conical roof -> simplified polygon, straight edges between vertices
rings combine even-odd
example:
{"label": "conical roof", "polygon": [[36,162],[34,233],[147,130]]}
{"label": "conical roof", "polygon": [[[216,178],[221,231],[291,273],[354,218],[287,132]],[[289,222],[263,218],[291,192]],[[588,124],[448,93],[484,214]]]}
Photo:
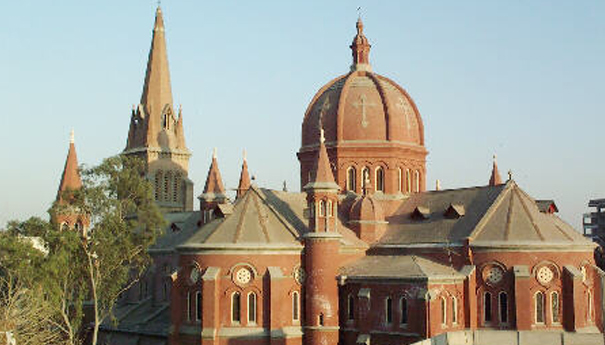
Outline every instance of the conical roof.
{"label": "conical roof", "polygon": [[238,186],[237,191],[237,198],[239,198],[250,188],[251,184],[250,176],[249,174],[246,156],[244,151],[244,154],[241,172]]}
{"label": "conical roof", "polygon": [[58,191],[56,200],[62,203],[62,194],[67,190],[76,190],[82,188],[82,183],[80,175],[78,169],[78,161],[75,147],[74,138],[74,134],[72,130],[71,134],[69,147],[67,156]]}
{"label": "conical roof", "polygon": [[498,168],[497,162],[496,159],[496,155],[494,155],[493,158],[493,164],[492,171],[490,176],[489,185],[491,186],[495,186],[501,184],[502,184],[502,182]]}
{"label": "conical roof", "polygon": [[335,182],[335,181],[325,143],[323,128],[320,132],[320,141],[317,159],[313,167],[311,174],[311,179],[309,183],[303,187],[305,189],[334,189],[338,190],[340,187]]}
{"label": "conical roof", "polygon": [[218,165],[217,157],[215,148],[213,155],[211,164],[208,173],[203,193],[197,198],[207,201],[215,201],[222,202],[227,200],[227,198],[223,184],[221,174]]}

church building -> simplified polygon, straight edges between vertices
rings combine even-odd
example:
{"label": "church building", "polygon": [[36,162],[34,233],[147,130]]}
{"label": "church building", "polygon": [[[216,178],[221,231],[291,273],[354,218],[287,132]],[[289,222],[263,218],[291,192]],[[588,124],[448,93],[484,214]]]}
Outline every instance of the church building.
{"label": "church building", "polygon": [[[605,274],[594,264],[595,245],[558,217],[554,203],[533,199],[510,176],[503,181],[494,157],[492,172],[486,172],[486,183],[465,188],[427,190],[425,133],[421,113],[409,93],[393,80],[374,72],[370,57],[371,46],[360,18],[356,24],[356,33],[351,44],[352,62],[344,72],[317,91],[303,115],[299,160],[301,192],[266,189],[250,180],[247,159],[243,159],[236,197],[230,200],[222,180],[218,157],[214,152],[203,191],[194,207],[193,184],[187,175],[191,153],[185,144],[183,114],[173,104],[162,11],[158,7],[140,104],[133,109],[124,154],[144,158],[157,200],[169,225],[150,251],[154,261],[145,278],[136,284],[116,306],[117,324],[108,323],[102,326],[103,339],[111,344],[294,345],[383,345],[420,343],[427,339],[440,339],[440,344],[521,344],[523,340],[560,345],[567,339],[603,340],[603,294]],[[72,140],[62,183],[80,184]],[[64,219],[66,226],[75,226],[80,219]]]}

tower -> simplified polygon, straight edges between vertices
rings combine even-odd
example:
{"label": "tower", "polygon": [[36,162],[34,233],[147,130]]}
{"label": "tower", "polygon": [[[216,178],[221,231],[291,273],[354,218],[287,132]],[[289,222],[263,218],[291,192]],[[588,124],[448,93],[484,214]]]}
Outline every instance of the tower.
{"label": "tower", "polygon": [[147,173],[154,186],[155,200],[163,211],[188,211],[193,209],[193,183],[188,177],[188,165],[191,154],[186,145],[183,128],[183,116],[180,108],[176,115],[173,103],[165,39],[165,31],[161,7],[157,7],[152,42],[149,55],[145,79],[140,103],[132,111],[130,126],[126,148],[123,154],[137,156],[145,160],[147,167]]}
{"label": "tower", "polygon": [[228,201],[218,165],[216,147],[213,152],[212,161],[207,176],[203,193],[198,196],[200,203],[200,209],[203,223],[210,222],[214,217],[215,208],[220,204],[224,204]]}
{"label": "tower", "polygon": [[339,330],[338,307],[338,286],[335,278],[338,274],[339,263],[338,259],[341,235],[336,229],[337,221],[337,207],[339,186],[335,183],[326,148],[323,129],[321,129],[318,154],[314,166],[310,182],[304,186],[309,209],[309,232],[304,235],[305,252],[304,257],[305,269],[308,275],[305,281],[305,311],[306,315],[305,322],[304,343],[307,345],[334,344],[338,343]]}
{"label": "tower", "polygon": [[55,204],[50,212],[52,222],[59,226],[64,230],[72,229],[84,233],[89,226],[89,219],[74,203],[75,198],[73,194],[82,188],[82,182],[78,168],[78,162],[75,145],[74,132],[73,129],[70,134],[70,142],[65,164],[57,194]]}

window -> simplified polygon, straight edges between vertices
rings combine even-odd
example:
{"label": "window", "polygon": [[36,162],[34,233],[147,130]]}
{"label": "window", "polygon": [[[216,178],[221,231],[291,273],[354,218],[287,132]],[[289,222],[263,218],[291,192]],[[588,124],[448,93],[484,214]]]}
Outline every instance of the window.
{"label": "window", "polygon": [[559,315],[560,305],[559,295],[556,291],[551,293],[551,302],[552,322],[555,323],[560,323],[560,313]]}
{"label": "window", "polygon": [[322,200],[320,200],[318,206],[319,204],[319,216],[321,217],[325,216],[325,202]]}
{"label": "window", "polygon": [[61,225],[61,230],[65,231],[69,230],[69,225],[65,222],[64,221]]}
{"label": "window", "polygon": [[457,299],[456,297],[452,297],[452,322],[453,324],[457,324],[458,310]]}
{"label": "window", "polygon": [[506,292],[500,292],[498,296],[499,298],[499,317],[500,323],[508,323],[508,297]]}
{"label": "window", "polygon": [[256,296],[257,297],[255,293],[252,292],[248,294],[248,323],[256,323],[256,316],[257,312],[256,310],[257,300]]}
{"label": "window", "polygon": [[541,292],[537,292],[535,295],[535,322],[541,324],[543,324],[545,319],[544,314],[544,294]]}
{"label": "window", "polygon": [[164,176],[164,188],[163,193],[164,197],[163,200],[166,201],[170,201],[171,195],[170,189],[172,180],[172,174],[169,170]]}
{"label": "window", "polygon": [[441,322],[444,327],[447,323],[447,302],[446,298],[442,296],[441,299]]}
{"label": "window", "polygon": [[81,231],[82,231],[83,227],[82,223],[80,222],[82,221],[77,221],[75,224],[74,228],[76,229],[74,230]]}
{"label": "window", "polygon": [[398,190],[399,192],[403,192],[403,173],[401,168],[398,168]]}
{"label": "window", "polygon": [[402,297],[400,301],[400,314],[401,318],[400,321],[401,325],[407,325],[408,321],[408,306],[407,299],[404,297]]}
{"label": "window", "polygon": [[364,167],[362,170],[362,174],[361,175],[362,179],[361,184],[362,184],[362,188],[366,186],[365,185],[366,181],[369,181],[370,177],[369,169],[368,167]]}
{"label": "window", "polygon": [[347,183],[346,181],[347,190],[351,191],[355,191],[356,185],[356,169],[353,167],[349,167],[347,170]]}
{"label": "window", "polygon": [[420,175],[419,171],[416,170],[414,173],[414,192],[419,192],[420,190]]}
{"label": "window", "polygon": [[347,304],[347,313],[348,315],[347,319],[350,320],[354,320],[355,318],[355,312],[354,307],[355,309],[355,303],[354,298],[352,295],[348,295]]}
{"label": "window", "polygon": [[241,322],[240,310],[241,312],[241,296],[239,292],[234,292],[232,295],[232,312],[231,310],[232,318],[232,322],[237,323]]}
{"label": "window", "polygon": [[300,319],[300,302],[299,293],[295,291],[292,295],[292,317],[293,321],[299,321]]}
{"label": "window", "polygon": [[491,307],[492,301],[491,302],[492,297],[491,293],[485,291],[484,296],[484,320],[487,324],[488,323],[492,321]]}
{"label": "window", "polygon": [[332,206],[333,208],[332,201],[328,199],[326,209],[326,214],[328,217],[332,217],[333,216],[333,212]]}
{"label": "window", "polygon": [[405,192],[410,193],[412,189],[412,187],[411,174],[409,169],[406,169],[405,179],[406,185]]}
{"label": "window", "polygon": [[324,315],[325,314],[321,313],[320,314],[318,317],[318,325],[320,326],[324,326]]}
{"label": "window", "polygon": [[157,170],[155,174],[155,191],[154,189],[155,195],[155,199],[156,201],[160,201],[162,197],[161,188],[161,186],[163,178],[163,174],[161,170]]}
{"label": "window", "polygon": [[380,192],[384,192],[384,169],[383,171],[382,167],[378,167],[375,171],[375,190]]}
{"label": "window", "polygon": [[197,291],[199,292],[196,292],[196,316],[195,320],[197,321],[201,321],[202,315],[202,295],[201,291]]}
{"label": "window", "polygon": [[173,193],[172,197],[172,201],[174,202],[178,202],[179,200],[180,189],[181,181],[181,174],[179,173],[175,173],[173,181],[172,193]]}
{"label": "window", "polygon": [[387,297],[385,301],[385,320],[387,324],[391,324],[392,322],[393,317],[392,308],[392,299],[389,297]]}

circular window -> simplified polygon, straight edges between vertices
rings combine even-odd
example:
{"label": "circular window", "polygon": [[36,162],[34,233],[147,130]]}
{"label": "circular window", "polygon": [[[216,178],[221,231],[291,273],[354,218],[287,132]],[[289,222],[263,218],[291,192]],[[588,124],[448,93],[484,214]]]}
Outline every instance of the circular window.
{"label": "circular window", "polygon": [[546,284],[552,281],[554,274],[552,270],[548,267],[545,266],[540,268],[537,272],[537,279],[540,283],[545,284]]}
{"label": "circular window", "polygon": [[236,272],[235,277],[235,279],[237,283],[242,284],[247,284],[251,281],[252,277],[252,272],[247,268],[241,268]]}
{"label": "circular window", "polygon": [[192,268],[190,274],[190,280],[192,283],[196,283],[199,280],[200,276],[200,271],[199,267],[195,266],[193,267]]}
{"label": "circular window", "polygon": [[304,281],[306,276],[305,273],[304,269],[302,267],[298,267],[294,269],[293,276],[295,280],[298,284],[303,284]]}
{"label": "circular window", "polygon": [[487,270],[484,278],[487,283],[491,285],[495,285],[499,283],[503,278],[504,276],[504,271],[499,267],[496,266],[492,267]]}

